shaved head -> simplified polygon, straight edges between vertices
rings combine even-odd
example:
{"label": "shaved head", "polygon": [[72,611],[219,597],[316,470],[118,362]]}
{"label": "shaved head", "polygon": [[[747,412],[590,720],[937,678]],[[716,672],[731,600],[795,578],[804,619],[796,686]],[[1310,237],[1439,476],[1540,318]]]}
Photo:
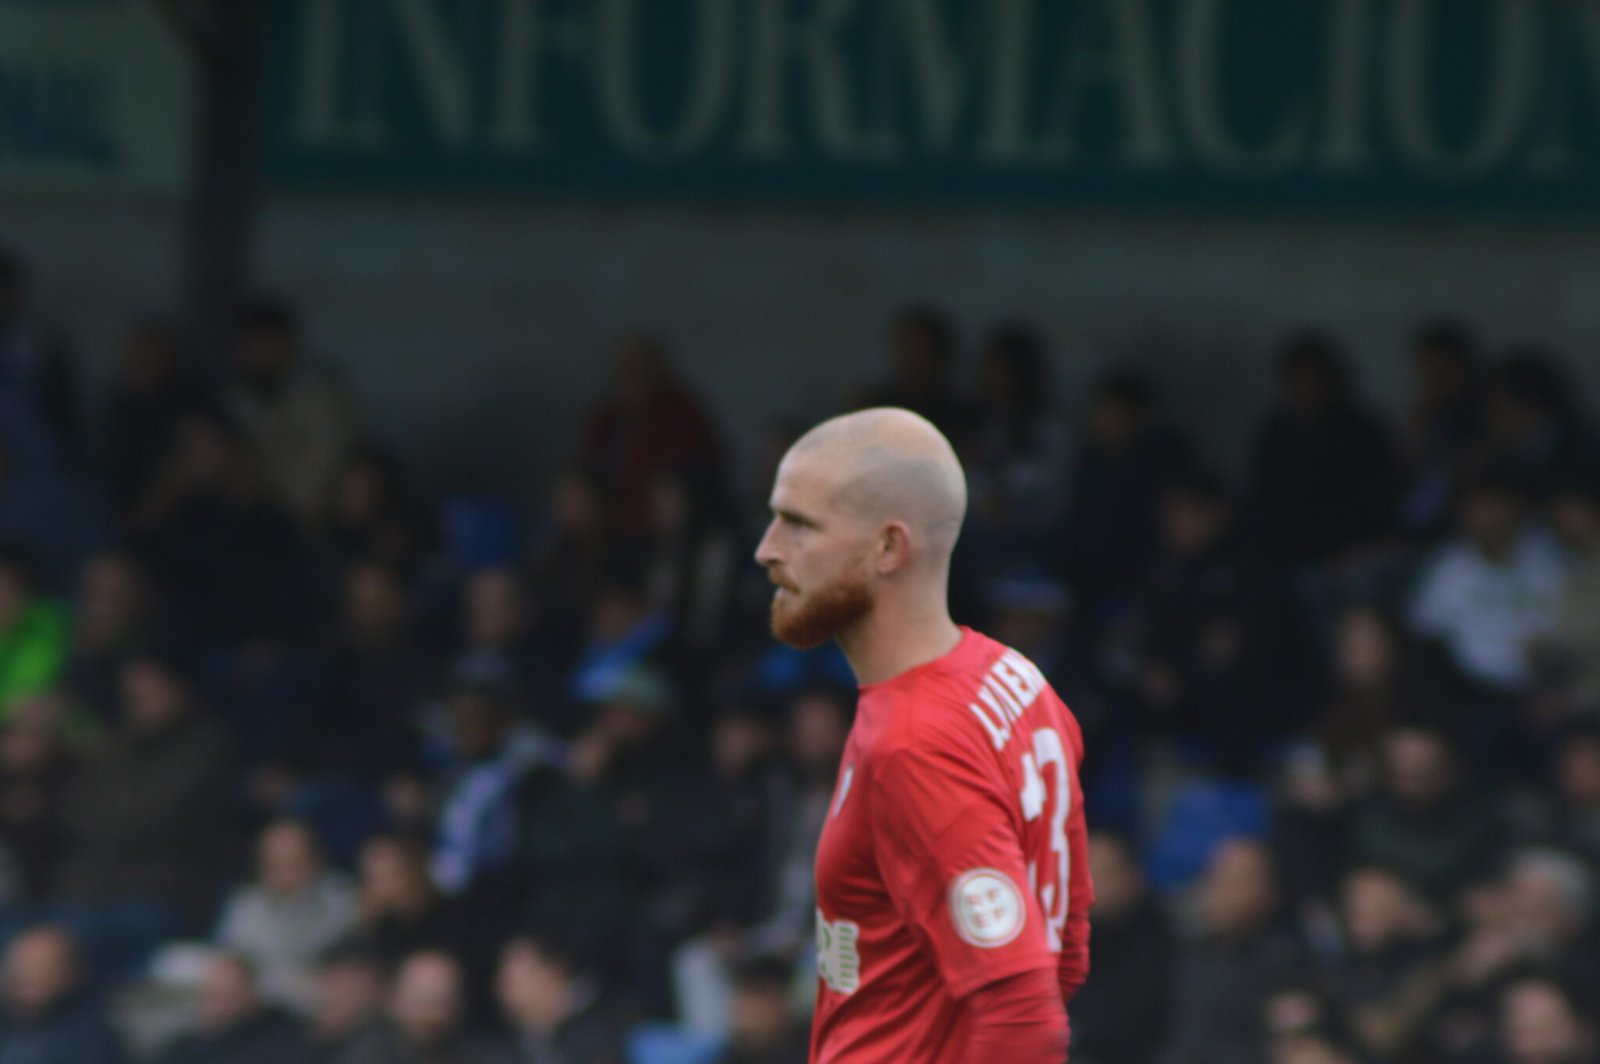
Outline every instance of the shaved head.
{"label": "shaved head", "polygon": [[929,548],[930,560],[945,566],[957,540],[968,502],[964,473],[951,444],[933,424],[913,412],[897,408],[874,408],[829,419],[807,432],[791,449],[790,458],[816,464],[830,482],[833,503],[867,525],[878,525],[888,521],[901,521]]}
{"label": "shaved head", "polygon": [[773,519],[755,554],[776,588],[771,607],[772,632],[783,642],[804,649],[839,638],[859,676],[878,674],[904,645],[938,646],[941,654],[960,636],[948,615],[947,590],[951,558],[967,505],[964,474],[949,441],[927,420],[905,409],[875,408],[834,418],[807,432],[786,454],[777,471],[771,499]]}

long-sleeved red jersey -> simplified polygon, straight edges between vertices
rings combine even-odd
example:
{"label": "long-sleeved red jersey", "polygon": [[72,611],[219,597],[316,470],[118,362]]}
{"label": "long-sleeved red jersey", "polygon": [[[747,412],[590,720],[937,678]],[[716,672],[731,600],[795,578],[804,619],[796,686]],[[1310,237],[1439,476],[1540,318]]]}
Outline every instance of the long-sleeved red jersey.
{"label": "long-sleeved red jersey", "polygon": [[813,1063],[961,1062],[973,1033],[973,993],[1025,972],[1053,971],[1064,999],[1069,999],[1087,975],[1091,888],[1079,771],[1084,749],[1079,725],[1033,664],[1019,653],[966,628],[958,646],[946,656],[861,691],[857,719],[843,756],[837,789],[817,855],[819,989],[812,1036]]}

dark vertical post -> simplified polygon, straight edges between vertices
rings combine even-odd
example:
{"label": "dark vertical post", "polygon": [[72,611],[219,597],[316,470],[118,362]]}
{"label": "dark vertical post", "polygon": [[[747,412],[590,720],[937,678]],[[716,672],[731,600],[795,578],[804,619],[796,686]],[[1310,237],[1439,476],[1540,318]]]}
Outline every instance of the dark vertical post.
{"label": "dark vertical post", "polygon": [[156,0],[188,47],[196,73],[195,109],[190,117],[194,131],[189,193],[184,218],[182,277],[185,315],[201,355],[210,368],[218,368],[227,351],[232,318],[251,285],[257,162],[256,156],[262,21],[262,0]]}

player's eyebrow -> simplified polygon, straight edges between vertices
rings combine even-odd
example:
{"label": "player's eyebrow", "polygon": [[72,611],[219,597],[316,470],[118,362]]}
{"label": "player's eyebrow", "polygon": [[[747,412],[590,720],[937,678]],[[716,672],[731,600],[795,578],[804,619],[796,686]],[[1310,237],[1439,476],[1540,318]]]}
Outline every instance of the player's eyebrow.
{"label": "player's eyebrow", "polygon": [[820,528],[819,522],[814,519],[793,510],[774,506],[772,510],[775,515],[787,522],[811,528]]}

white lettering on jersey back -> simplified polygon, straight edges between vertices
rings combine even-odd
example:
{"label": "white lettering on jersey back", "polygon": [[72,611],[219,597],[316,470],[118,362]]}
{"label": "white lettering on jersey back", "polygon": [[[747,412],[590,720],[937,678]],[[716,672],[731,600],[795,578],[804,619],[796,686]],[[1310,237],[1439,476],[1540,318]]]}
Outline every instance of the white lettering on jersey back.
{"label": "white lettering on jersey back", "polygon": [[1014,723],[1021,720],[1027,709],[1031,707],[1046,686],[1046,681],[1038,668],[1014,650],[1007,650],[993,665],[976,692],[976,701],[969,703],[969,709],[984,728],[995,750],[1002,750],[1012,738]]}

